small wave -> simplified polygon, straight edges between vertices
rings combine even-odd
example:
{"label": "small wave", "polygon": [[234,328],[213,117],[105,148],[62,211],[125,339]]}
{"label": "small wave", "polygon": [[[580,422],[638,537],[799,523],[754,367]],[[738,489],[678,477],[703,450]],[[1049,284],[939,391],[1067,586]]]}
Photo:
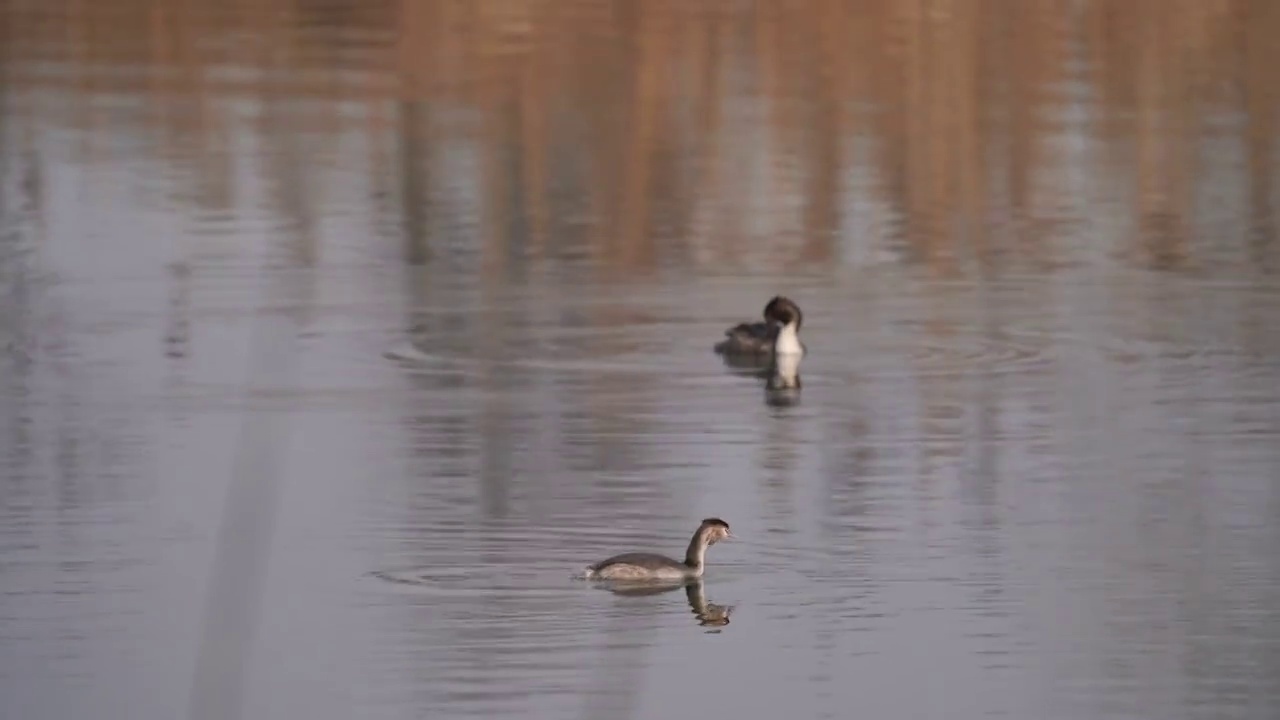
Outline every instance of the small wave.
{"label": "small wave", "polygon": [[383,352],[383,357],[392,361],[414,363],[419,364],[436,363],[440,362],[440,359],[423,352],[410,343],[406,342],[388,349]]}
{"label": "small wave", "polygon": [[370,575],[382,580],[394,583],[406,585],[424,586],[432,584],[432,579],[421,570],[413,571],[373,571]]}

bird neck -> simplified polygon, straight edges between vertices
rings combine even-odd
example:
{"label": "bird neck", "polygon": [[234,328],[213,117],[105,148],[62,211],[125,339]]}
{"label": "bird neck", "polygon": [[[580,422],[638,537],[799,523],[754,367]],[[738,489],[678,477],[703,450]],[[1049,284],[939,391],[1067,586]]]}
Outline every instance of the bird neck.
{"label": "bird neck", "polygon": [[775,354],[798,355],[803,354],[803,348],[799,340],[797,323],[793,320],[780,328],[775,343]]}
{"label": "bird neck", "polygon": [[705,535],[701,528],[692,537],[687,549],[686,554],[685,564],[692,568],[698,569],[703,566],[707,547],[707,543]]}

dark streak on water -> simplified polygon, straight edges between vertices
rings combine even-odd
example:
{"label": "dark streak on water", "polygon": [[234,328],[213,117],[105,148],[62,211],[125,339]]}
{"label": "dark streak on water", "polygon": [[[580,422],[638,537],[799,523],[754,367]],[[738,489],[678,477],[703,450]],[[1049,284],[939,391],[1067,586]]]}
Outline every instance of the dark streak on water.
{"label": "dark streak on water", "polygon": [[[471,142],[409,144],[449,171],[433,178],[431,215],[385,192],[394,166],[369,160],[392,131],[362,117],[387,109],[316,98],[305,108],[276,95],[218,98],[194,110],[181,95],[170,110],[202,119],[215,149],[192,153],[186,125],[157,158],[140,151],[137,101],[163,116],[165,104],[133,84],[94,96],[37,45],[4,57],[19,85],[5,86],[0,124],[0,718],[51,718],[772,718],[1275,718],[1280,711],[1280,305],[1272,242],[1255,261],[1233,264],[1206,233],[1200,270],[1174,273],[1126,260],[1099,239],[1127,233],[1129,219],[1074,197],[1038,254],[1059,261],[942,277],[897,259],[906,237],[843,227],[838,252],[817,259],[723,266],[695,247],[656,245],[647,270],[603,272],[598,255],[573,249],[492,271],[480,261],[496,192],[477,188]],[[709,349],[727,324],[752,317],[779,290],[803,304],[809,348],[799,399],[767,394],[753,371],[727,368]],[[742,540],[715,547],[704,584],[646,596],[602,591],[571,577],[588,561],[636,547],[679,554],[699,518],[725,516]],[[1100,153],[1065,91],[1041,99],[1058,143]],[[370,54],[396,34],[354,21],[331,62]],[[1268,219],[1207,208],[1204,222],[1227,238],[1256,238]],[[1109,176],[1105,166],[1064,150],[1063,186]],[[731,157],[759,148],[755,137],[736,124],[719,130]],[[296,23],[340,35],[344,19],[315,14]],[[427,233],[430,260],[407,254],[405,233]],[[316,131],[308,107],[355,116]],[[1220,156],[1216,171],[1243,178],[1245,160]],[[88,95],[95,126],[65,110]],[[525,241],[528,209],[518,197],[514,235]],[[15,5],[10,29],[39,21]],[[879,202],[855,181],[855,208]],[[1214,190],[1237,201],[1244,182]]]}

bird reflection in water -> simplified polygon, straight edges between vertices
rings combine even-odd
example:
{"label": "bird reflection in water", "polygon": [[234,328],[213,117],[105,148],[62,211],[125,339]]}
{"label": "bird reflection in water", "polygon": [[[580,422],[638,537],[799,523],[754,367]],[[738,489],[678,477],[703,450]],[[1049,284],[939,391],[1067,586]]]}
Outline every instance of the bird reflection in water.
{"label": "bird reflection in water", "polygon": [[769,356],[751,355],[726,355],[721,356],[725,366],[735,371],[735,374],[758,379],[764,381],[765,397],[766,404],[773,407],[786,407],[796,405],[800,402],[802,385],[800,371],[803,355],[797,354],[782,354]]}
{"label": "bird reflection in water", "polygon": [[738,375],[763,378],[767,377],[773,364],[773,358],[766,355],[726,355],[720,356],[725,367],[732,369]]}
{"label": "bird reflection in water", "polygon": [[693,582],[685,585],[686,598],[693,614],[697,618],[699,626],[713,628],[713,632],[719,632],[719,628],[729,624],[732,607],[709,602],[705,599],[703,581]]}
{"label": "bird reflection in water", "polygon": [[769,406],[778,407],[795,405],[799,403],[801,386],[800,367],[802,355],[777,355],[772,360],[766,371],[767,378],[765,388],[766,402]]}
{"label": "bird reflection in water", "polygon": [[722,605],[706,601],[704,590],[704,582],[700,579],[686,581],[657,582],[651,581],[638,581],[632,582],[618,581],[600,585],[598,587],[620,596],[635,597],[658,595],[684,588],[691,612],[697,618],[698,626],[712,628],[711,632],[720,632],[719,628],[729,624],[732,606]]}

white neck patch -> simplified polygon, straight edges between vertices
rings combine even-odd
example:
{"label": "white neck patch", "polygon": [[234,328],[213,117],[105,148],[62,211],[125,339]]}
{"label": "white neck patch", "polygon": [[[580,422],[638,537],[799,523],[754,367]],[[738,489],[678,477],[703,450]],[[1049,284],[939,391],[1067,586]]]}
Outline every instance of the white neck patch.
{"label": "white neck patch", "polygon": [[782,327],[779,332],[775,341],[775,353],[781,355],[800,355],[804,353],[803,348],[798,338],[796,324],[793,322]]}

